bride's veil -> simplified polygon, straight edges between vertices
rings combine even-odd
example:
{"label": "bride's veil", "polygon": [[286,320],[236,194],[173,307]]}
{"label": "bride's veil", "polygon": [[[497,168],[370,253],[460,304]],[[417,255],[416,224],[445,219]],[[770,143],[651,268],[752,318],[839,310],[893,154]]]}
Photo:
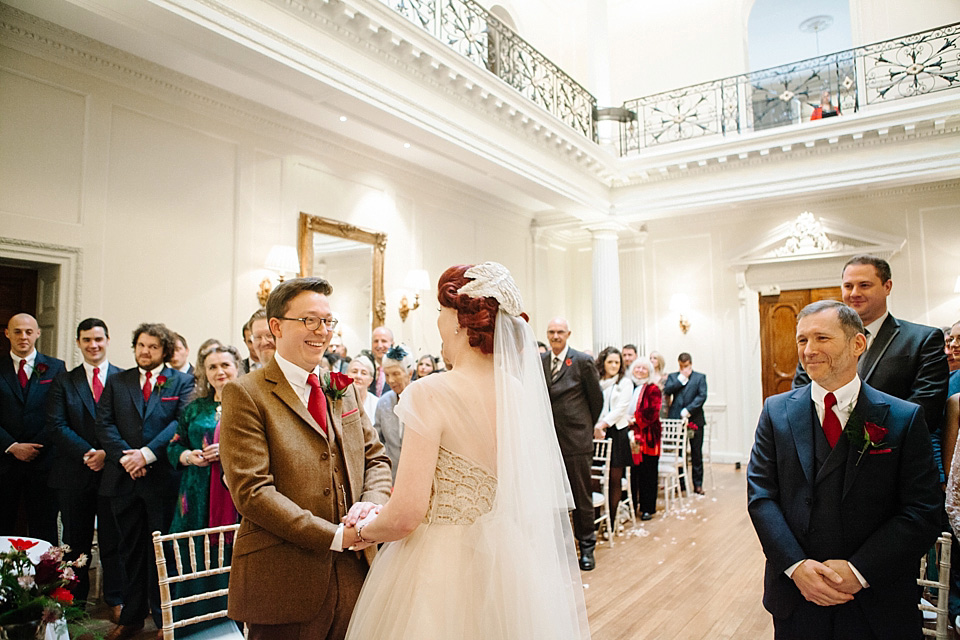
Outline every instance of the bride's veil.
{"label": "bride's veil", "polygon": [[[590,638],[583,591],[576,558],[568,510],[573,508],[573,501],[556,435],[539,352],[532,330],[522,317],[505,312],[502,304],[497,316],[494,338],[494,358],[497,417],[497,468],[498,488],[494,508],[482,519],[486,534],[480,537],[494,561],[502,564],[488,574],[502,582],[483,592],[503,595],[503,602],[487,610],[504,617],[500,622],[504,638]],[[507,287],[515,288],[511,278]]]}

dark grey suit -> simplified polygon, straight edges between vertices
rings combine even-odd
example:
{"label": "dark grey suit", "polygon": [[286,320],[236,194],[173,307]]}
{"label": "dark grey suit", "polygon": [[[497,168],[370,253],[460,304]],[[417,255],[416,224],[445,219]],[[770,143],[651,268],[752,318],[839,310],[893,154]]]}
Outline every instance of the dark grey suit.
{"label": "dark grey suit", "polygon": [[593,452],[593,429],[602,411],[603,397],[597,370],[592,358],[581,352],[569,348],[556,380],[551,380],[551,361],[553,354],[549,351],[541,356],[553,413],[554,423],[575,502],[574,521],[574,532],[582,548],[592,548],[596,541],[590,474]]}
{"label": "dark grey suit", "polygon": [[694,371],[685,385],[680,381],[678,372],[671,373],[664,384],[663,395],[672,397],[668,414],[668,419],[682,419],[682,409],[687,409],[689,414],[688,423],[697,427],[690,442],[693,483],[695,487],[702,487],[703,475],[702,448],[704,434],[705,416],[703,406],[707,398],[707,384],[705,374]]}

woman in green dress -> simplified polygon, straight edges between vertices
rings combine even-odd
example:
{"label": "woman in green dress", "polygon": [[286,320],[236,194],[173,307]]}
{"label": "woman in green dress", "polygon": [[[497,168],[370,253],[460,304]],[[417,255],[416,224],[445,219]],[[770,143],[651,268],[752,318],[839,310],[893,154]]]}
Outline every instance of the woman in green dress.
{"label": "woman in green dress", "polygon": [[[238,518],[229,495],[222,483],[222,472],[219,461],[219,430],[221,393],[226,383],[237,378],[240,359],[239,352],[231,346],[214,343],[199,352],[197,370],[197,383],[192,401],[185,407],[174,436],[167,448],[168,461],[176,468],[183,469],[171,533],[183,532],[236,523]],[[175,598],[226,588],[228,581],[227,573],[171,585]],[[174,620],[183,620],[226,607],[226,596],[178,606],[174,611]],[[228,564],[232,549],[232,533],[224,537],[224,561]],[[204,558],[202,537],[192,537],[200,564]],[[192,631],[217,626],[218,622],[214,620],[190,626]],[[221,539],[211,537],[212,558],[219,556],[215,550]],[[180,548],[184,558],[190,553],[186,540],[181,540]],[[168,566],[173,566],[168,557]]]}
{"label": "woman in green dress", "polygon": [[239,353],[234,346],[215,344],[200,353],[200,372],[193,399],[185,408],[179,421],[176,433],[167,448],[167,454],[171,463],[175,468],[183,470],[171,532],[181,532],[210,527],[211,463],[219,469],[219,443],[216,434],[220,413],[220,395],[227,382],[236,379],[238,373]]}

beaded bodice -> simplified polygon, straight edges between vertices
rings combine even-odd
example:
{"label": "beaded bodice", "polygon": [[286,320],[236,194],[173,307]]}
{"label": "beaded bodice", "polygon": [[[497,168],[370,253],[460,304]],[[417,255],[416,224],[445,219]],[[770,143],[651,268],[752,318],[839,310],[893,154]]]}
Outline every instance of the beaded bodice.
{"label": "beaded bodice", "polygon": [[439,453],[431,494],[430,504],[423,522],[439,524],[469,525],[491,510],[497,489],[497,479],[486,471],[468,459],[441,446]]}

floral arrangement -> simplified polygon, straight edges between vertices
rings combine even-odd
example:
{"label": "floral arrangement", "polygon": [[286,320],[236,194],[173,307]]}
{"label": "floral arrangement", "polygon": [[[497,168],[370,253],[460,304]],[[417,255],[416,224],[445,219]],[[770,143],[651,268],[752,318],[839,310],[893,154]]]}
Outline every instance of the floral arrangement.
{"label": "floral arrangement", "polygon": [[0,553],[0,627],[7,625],[40,622],[38,633],[42,634],[46,624],[62,619],[69,623],[79,622],[87,617],[83,608],[74,602],[74,595],[67,587],[79,581],[74,570],[85,565],[88,559],[83,554],[75,561],[64,561],[64,555],[70,551],[68,546],[52,547],[41,556],[37,563],[33,563],[27,553],[38,541],[10,539],[13,550]]}

